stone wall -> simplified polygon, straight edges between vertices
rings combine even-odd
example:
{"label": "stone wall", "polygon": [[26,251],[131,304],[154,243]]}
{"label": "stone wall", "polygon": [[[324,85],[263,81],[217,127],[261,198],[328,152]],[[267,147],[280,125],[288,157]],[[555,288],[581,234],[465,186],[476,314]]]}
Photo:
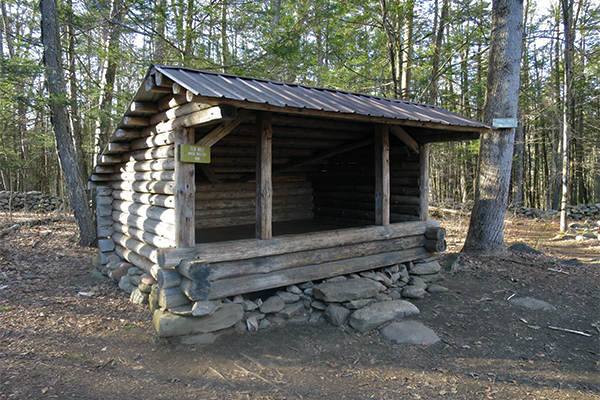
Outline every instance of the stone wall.
{"label": "stone wall", "polygon": [[93,274],[100,279],[107,275],[118,283],[119,287],[131,295],[130,300],[137,304],[149,304],[154,314],[153,323],[158,337],[181,337],[182,343],[211,343],[220,334],[232,330],[252,332],[285,323],[329,323],[335,326],[349,326],[353,329],[362,332],[370,331],[411,314],[418,314],[419,310],[410,301],[448,289],[435,283],[443,280],[442,269],[435,257],[359,273],[340,276],[320,281],[308,282],[254,294],[233,296],[211,301],[206,300],[166,310],[159,306],[157,283],[150,275],[113,255],[107,265],[95,264],[96,269]]}
{"label": "stone wall", "polygon": [[[600,203],[593,204],[592,202],[587,204],[571,205],[567,206],[567,217],[575,221],[590,220],[600,220]],[[515,207],[511,205],[509,208],[509,212],[513,212],[520,216],[530,218],[551,218],[560,215],[560,211],[554,210],[549,210],[545,211],[533,208],[523,207]]]}
{"label": "stone wall", "polygon": [[22,192],[12,192],[12,203],[11,200],[11,193],[8,191],[0,191],[0,211],[9,211],[9,203],[11,211],[22,211],[49,212],[62,209],[63,205],[63,200],[53,196],[36,191]]}

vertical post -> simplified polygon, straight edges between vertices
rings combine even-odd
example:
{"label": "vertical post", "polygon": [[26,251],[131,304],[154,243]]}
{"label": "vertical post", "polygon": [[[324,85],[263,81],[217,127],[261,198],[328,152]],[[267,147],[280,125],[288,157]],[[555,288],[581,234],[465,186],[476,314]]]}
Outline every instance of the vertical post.
{"label": "vertical post", "polygon": [[429,220],[429,202],[430,180],[430,163],[429,158],[430,148],[430,144],[419,144],[419,156],[420,168],[419,191],[420,218],[422,221]]}
{"label": "vertical post", "polygon": [[195,144],[194,132],[194,128],[183,128],[175,130],[175,172],[174,181],[175,227],[175,240],[177,248],[194,247],[195,243],[195,163],[182,163],[180,160],[180,144]]}
{"label": "vertical post", "polygon": [[268,112],[257,112],[256,119],[256,143],[257,147],[256,156],[256,220],[255,224],[256,238],[266,240],[272,238],[272,197],[273,193],[272,184],[272,135],[271,114]]}
{"label": "vertical post", "polygon": [[390,178],[389,155],[389,126],[385,124],[377,124],[375,128],[375,225],[390,225]]}

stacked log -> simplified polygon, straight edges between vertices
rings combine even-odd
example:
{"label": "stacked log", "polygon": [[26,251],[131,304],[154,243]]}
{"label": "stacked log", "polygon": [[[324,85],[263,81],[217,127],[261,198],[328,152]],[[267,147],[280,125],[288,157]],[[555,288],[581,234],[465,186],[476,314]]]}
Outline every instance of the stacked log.
{"label": "stacked log", "polygon": [[[195,209],[196,229],[251,224],[255,224],[256,192],[256,183],[224,183],[220,184],[197,184]],[[273,221],[286,221],[308,219],[313,218],[313,191],[311,182],[273,182],[272,214]]]}
{"label": "stacked log", "polygon": [[[178,271],[181,276],[180,281],[164,286],[164,302],[173,304],[181,302],[181,296],[171,289],[178,285],[189,301],[211,300],[241,294],[254,292],[319,279],[369,270],[430,257],[436,249],[445,247],[445,232],[436,221],[418,221],[398,225],[380,226],[276,237],[268,241],[253,239],[196,245],[193,249],[161,249],[158,261],[163,273],[167,270]],[[424,248],[427,243],[433,244],[433,251]]]}
{"label": "stacked log", "polygon": [[[311,177],[314,183],[314,194],[315,214],[322,218],[331,220],[355,223],[359,225],[372,224],[375,220],[375,209],[374,182],[375,166],[366,162],[370,156],[362,154],[363,161],[358,164],[359,158],[356,154],[349,154],[335,163],[324,167],[320,174]],[[402,162],[395,162],[392,154],[390,166],[390,183],[391,187],[390,210],[390,222],[419,221],[419,165],[418,156],[404,156]]]}

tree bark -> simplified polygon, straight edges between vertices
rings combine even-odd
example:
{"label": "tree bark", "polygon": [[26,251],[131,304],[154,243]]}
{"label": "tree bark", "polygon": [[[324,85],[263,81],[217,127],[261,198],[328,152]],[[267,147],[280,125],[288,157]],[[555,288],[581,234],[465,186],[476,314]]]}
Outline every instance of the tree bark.
{"label": "tree bark", "polygon": [[51,119],[55,134],[59,157],[67,185],[71,195],[71,204],[79,230],[79,245],[86,246],[93,244],[96,239],[96,231],[93,223],[92,212],[88,205],[88,201],[85,189],[86,182],[83,176],[82,166],[77,162],[65,101],[67,97],[63,77],[63,71],[60,54],[60,44],[57,17],[56,0],[40,0],[41,18],[41,36],[43,47],[43,56],[46,73],[46,82],[49,94],[49,102],[51,114]]}
{"label": "tree bark", "polygon": [[[478,171],[475,193],[475,202],[471,217],[467,239],[462,250],[487,254],[500,254],[506,252],[503,234],[504,222],[507,206],[515,133],[515,129],[511,128],[492,131],[483,134],[481,138]],[[487,83],[486,102],[484,108],[484,121],[490,125],[494,118],[517,118],[523,23],[523,0],[494,0],[492,8],[492,26],[489,67]]]}
{"label": "tree bark", "polygon": [[567,228],[567,210],[569,190],[569,146],[571,134],[571,126],[572,122],[571,113],[573,105],[572,82],[572,77],[574,46],[573,13],[573,0],[561,0],[562,5],[563,21],[565,37],[564,66],[563,120],[562,139],[562,188],[560,222],[560,232],[566,232]]}

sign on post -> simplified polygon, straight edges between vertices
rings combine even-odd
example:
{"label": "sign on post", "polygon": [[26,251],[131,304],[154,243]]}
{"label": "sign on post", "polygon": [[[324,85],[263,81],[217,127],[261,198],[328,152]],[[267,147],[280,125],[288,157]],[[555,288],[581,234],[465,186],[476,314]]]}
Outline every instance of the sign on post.
{"label": "sign on post", "polygon": [[497,128],[517,128],[518,126],[518,119],[516,118],[494,118],[493,121],[493,126]]}
{"label": "sign on post", "polygon": [[210,147],[202,146],[196,146],[184,144],[179,144],[179,162],[200,163],[210,163],[211,154]]}

